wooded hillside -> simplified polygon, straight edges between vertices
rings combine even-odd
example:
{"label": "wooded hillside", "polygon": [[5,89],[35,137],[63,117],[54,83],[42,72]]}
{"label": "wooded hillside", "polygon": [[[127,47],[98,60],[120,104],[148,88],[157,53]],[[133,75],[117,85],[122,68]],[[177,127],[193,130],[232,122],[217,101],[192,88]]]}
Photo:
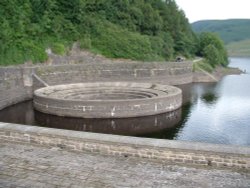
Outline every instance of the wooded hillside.
{"label": "wooded hillside", "polygon": [[0,7],[0,64],[15,64],[22,63],[26,61],[41,62],[46,61],[47,57],[45,49],[50,47],[56,54],[64,54],[73,42],[80,41],[80,47],[88,49],[93,52],[99,53],[109,57],[129,58],[139,60],[168,60],[179,54],[186,56],[193,56],[196,50],[196,37],[191,28],[183,12],[179,10],[174,0],[168,0],[164,1],[160,0],[76,0],[72,1],[66,0],[1,0]]}
{"label": "wooded hillside", "polygon": [[61,55],[66,54],[75,42],[79,43],[81,48],[112,58],[125,58],[134,60],[151,61],[157,61],[172,60],[179,56],[192,57],[196,55],[207,57],[217,57],[222,56],[219,58],[214,58],[213,67],[215,64],[226,65],[227,63],[223,45],[217,37],[209,34],[202,35],[203,37],[198,36],[193,32],[183,11],[179,9],[174,0],[72,0],[1,0],[0,7],[0,65],[20,64],[28,61],[37,62],[44,62],[49,58],[45,50],[49,48],[55,53]]}
{"label": "wooded hillside", "polygon": [[205,20],[196,22],[192,24],[192,27],[196,33],[207,32],[212,32],[217,34],[223,40],[226,45],[227,50],[230,56],[250,56],[250,19],[230,19],[228,20]]}
{"label": "wooded hillside", "polygon": [[204,20],[196,22],[192,24],[192,27],[194,31],[199,33],[204,32],[213,32],[218,34],[225,43],[226,44],[233,42],[241,41],[243,40],[250,39],[250,19],[229,19],[227,20]]}

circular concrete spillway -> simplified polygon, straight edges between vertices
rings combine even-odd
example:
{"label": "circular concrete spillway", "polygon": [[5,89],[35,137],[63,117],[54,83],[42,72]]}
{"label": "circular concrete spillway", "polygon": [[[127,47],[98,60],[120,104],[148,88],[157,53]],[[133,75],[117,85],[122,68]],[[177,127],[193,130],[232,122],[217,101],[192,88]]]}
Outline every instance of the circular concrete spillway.
{"label": "circular concrete spillway", "polygon": [[82,83],[51,86],[39,89],[34,92],[34,105],[35,109],[44,113],[52,114],[60,116],[90,118],[116,118],[133,117],[153,115],[171,111],[178,109],[182,103],[182,93],[180,89],[172,86],[156,84],[146,83],[116,82],[98,82],[96,83]]}

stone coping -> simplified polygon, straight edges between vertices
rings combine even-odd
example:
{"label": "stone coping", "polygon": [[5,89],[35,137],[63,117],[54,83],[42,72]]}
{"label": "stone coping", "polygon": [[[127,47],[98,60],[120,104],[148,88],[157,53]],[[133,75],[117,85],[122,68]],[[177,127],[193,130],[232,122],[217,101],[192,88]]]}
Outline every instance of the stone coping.
{"label": "stone coping", "polygon": [[73,63],[69,63],[53,64],[45,64],[47,63],[39,64],[27,64],[9,65],[6,66],[0,65],[0,68],[32,68],[47,67],[51,67],[70,66],[75,66],[94,65],[119,65],[123,64],[136,65],[153,65],[157,66],[166,65],[173,65],[182,66],[191,65],[194,63],[191,61],[176,62],[174,61],[165,61],[161,62],[153,61],[129,61],[123,60],[125,61],[117,62],[112,62],[114,61],[106,62],[92,62],[76,63],[78,62]]}
{"label": "stone coping", "polygon": [[9,123],[4,123],[0,122],[0,131],[6,131],[22,133],[31,134],[45,135],[53,137],[58,137],[77,140],[86,140],[101,143],[114,143],[120,145],[132,145],[139,148],[142,147],[146,147],[163,149],[186,150],[194,152],[198,151],[207,153],[218,153],[228,155],[242,155],[248,158],[250,157],[250,147],[234,145],[211,144],[207,143],[193,142],[186,141],[166,140],[161,139],[141,138],[126,136],[122,136],[106,134],[95,133],[87,132],[82,132],[67,130],[48,128],[33,126],[22,125]]}

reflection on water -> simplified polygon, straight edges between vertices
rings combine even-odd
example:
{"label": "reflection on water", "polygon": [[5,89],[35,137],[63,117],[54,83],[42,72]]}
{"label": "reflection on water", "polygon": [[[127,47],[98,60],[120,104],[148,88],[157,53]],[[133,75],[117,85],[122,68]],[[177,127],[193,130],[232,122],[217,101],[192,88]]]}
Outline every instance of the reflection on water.
{"label": "reflection on water", "polygon": [[8,107],[3,110],[0,111],[0,120],[1,122],[5,122],[21,124],[30,125],[34,125],[36,124],[34,120],[34,112],[33,105],[31,101],[27,101],[29,102],[24,102]]}
{"label": "reflection on water", "polygon": [[72,118],[68,118],[45,114],[37,111],[35,111],[35,119],[38,125],[48,127],[64,129],[92,132],[101,133],[123,135],[140,135],[148,133],[157,132],[171,128],[175,126],[181,119],[181,110],[179,110],[172,112],[158,115],[154,116],[150,116],[134,118],[109,119],[90,119]]}
{"label": "reflection on water", "polygon": [[192,103],[187,120],[179,131],[175,139],[179,140],[200,141],[202,142],[217,143],[239,145],[250,145],[250,73],[250,59],[244,58],[232,58],[230,66],[242,68],[242,70],[246,70],[246,74],[238,75],[232,75],[224,77],[220,82],[212,84],[194,84],[190,91],[193,92],[190,100]]}
{"label": "reflection on water", "polygon": [[116,119],[91,119],[67,118],[44,114],[33,110],[32,102],[31,101],[18,104],[0,111],[0,121],[57,128],[82,131],[89,131],[93,132],[146,137],[181,140],[196,141],[212,143],[217,143],[239,145],[250,145],[250,59],[244,58],[232,58],[230,66],[238,67],[246,71],[246,74],[240,75],[232,75],[224,77],[219,83],[204,83],[188,84],[179,86],[183,92],[183,105],[181,109],[170,113],[138,118]]}
{"label": "reflection on water", "polygon": [[209,105],[217,104],[216,103],[218,99],[218,95],[217,97],[216,94],[212,93],[205,93],[207,94],[203,94],[201,98],[201,100]]}
{"label": "reflection on water", "polygon": [[132,118],[110,119],[87,119],[77,118],[61,117],[42,113],[34,110],[33,107],[32,101],[27,101],[12,106],[0,111],[0,121],[5,122],[24,124],[31,125],[36,125],[44,127],[73,130],[82,131],[101,133],[123,135],[137,136],[160,131],[165,130],[171,129],[181,121],[181,109],[172,112],[151,116]]}
{"label": "reflection on water", "polygon": [[170,139],[176,139],[180,130],[181,130],[187,121],[190,113],[190,110],[192,103],[188,102],[184,104],[181,109],[181,119],[172,129],[168,129],[156,132],[145,134],[140,137],[143,137],[153,138]]}

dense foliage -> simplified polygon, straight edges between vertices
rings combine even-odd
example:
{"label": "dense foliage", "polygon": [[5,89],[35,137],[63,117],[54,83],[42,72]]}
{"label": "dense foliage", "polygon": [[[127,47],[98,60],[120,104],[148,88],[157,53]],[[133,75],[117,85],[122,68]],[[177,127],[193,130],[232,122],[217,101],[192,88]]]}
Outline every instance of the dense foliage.
{"label": "dense foliage", "polygon": [[[182,10],[179,9],[174,0],[72,0],[1,0],[0,5],[0,64],[4,65],[13,64],[17,64],[29,61],[36,62],[44,62],[48,58],[45,49],[50,48],[54,53],[62,55],[66,53],[74,42],[79,42],[81,48],[87,49],[93,52],[102,54],[108,57],[117,58],[127,58],[137,60],[151,61],[160,60],[170,60],[180,55],[182,56],[191,57],[197,54],[208,58],[215,57],[219,64],[225,64],[219,56],[223,50],[214,40],[212,45],[199,46],[199,38],[195,35]],[[208,63],[215,64],[210,60],[208,59]]]}
{"label": "dense foliage", "polygon": [[196,49],[195,42],[195,36],[183,12],[179,10],[174,0],[168,0],[164,1],[160,0],[76,0],[72,1],[66,0],[1,0],[0,5],[0,64],[15,64],[22,63],[26,61],[41,62],[47,60],[47,55],[44,50],[49,47],[56,53],[63,54],[70,46],[74,42],[79,41],[82,48],[87,48],[95,52],[100,53],[108,57],[116,57],[143,60],[167,60],[172,58],[177,55],[190,56],[194,55]]}
{"label": "dense foliage", "polygon": [[199,37],[199,49],[198,51],[199,55],[204,57],[205,58],[205,62],[211,65],[212,67],[216,67],[218,65],[223,66],[227,66],[228,64],[228,59],[227,52],[224,45],[222,40],[215,34],[211,33],[209,33],[203,32],[205,33],[201,33]]}

